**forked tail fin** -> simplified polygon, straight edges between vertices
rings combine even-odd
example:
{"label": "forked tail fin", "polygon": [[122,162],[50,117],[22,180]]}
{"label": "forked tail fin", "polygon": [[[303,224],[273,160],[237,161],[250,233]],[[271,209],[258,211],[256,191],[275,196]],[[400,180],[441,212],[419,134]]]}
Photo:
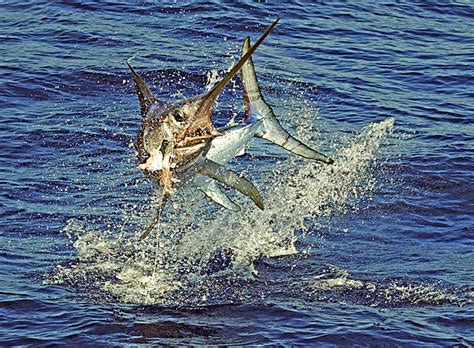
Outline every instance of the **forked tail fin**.
{"label": "forked tail fin", "polygon": [[[246,111],[246,117],[249,117],[251,113],[255,111],[258,115],[258,118],[262,120],[264,125],[264,132],[259,136],[272,142],[295,154],[306,158],[323,162],[329,164],[333,163],[332,159],[320,153],[304,144],[292,136],[281,126],[274,113],[270,105],[266,103],[262,95],[256,76],[255,69],[251,56],[241,69],[244,91],[244,104]],[[246,53],[250,47],[250,39],[247,37],[244,42],[242,49],[242,56]]]}

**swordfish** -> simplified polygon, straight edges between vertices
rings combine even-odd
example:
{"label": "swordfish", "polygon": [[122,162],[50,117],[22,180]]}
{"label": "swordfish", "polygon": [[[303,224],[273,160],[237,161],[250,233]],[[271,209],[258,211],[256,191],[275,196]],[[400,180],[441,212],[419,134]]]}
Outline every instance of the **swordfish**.
{"label": "swordfish", "polygon": [[[241,208],[226,196],[219,184],[233,188],[252,199],[260,209],[264,208],[263,200],[258,190],[250,181],[224,166],[231,159],[243,153],[253,138],[258,137],[268,140],[299,156],[329,164],[333,163],[333,160],[302,143],[287,132],[279,123],[271,107],[264,99],[257,81],[252,55],[258,46],[262,43],[278,22],[279,17],[266,30],[252,47],[248,36],[244,41],[241,58],[225,76],[207,93],[172,104],[160,101],[155,98],[149,87],[127,60],[137,92],[143,119],[135,144],[136,153],[139,163],[139,168],[162,188],[162,201],[152,222],[141,235],[141,239],[145,238],[154,228],[169,197],[178,187],[191,185],[202,191],[210,198],[227,209],[237,211]],[[219,129],[214,128],[212,121],[212,109],[217,98],[224,88],[239,71],[241,71],[245,114],[241,120],[232,126]]]}

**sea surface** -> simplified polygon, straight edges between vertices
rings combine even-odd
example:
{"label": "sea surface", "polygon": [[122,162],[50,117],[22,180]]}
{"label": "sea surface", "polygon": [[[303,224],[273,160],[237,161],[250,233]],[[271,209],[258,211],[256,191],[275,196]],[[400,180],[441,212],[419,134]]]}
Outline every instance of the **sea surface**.
{"label": "sea surface", "polygon": [[[1,1],[0,6],[0,346],[22,345],[97,346],[153,345],[158,344],[380,346],[474,346],[474,5],[473,1],[331,2],[132,2],[125,4],[112,1]],[[130,58],[159,99],[174,101],[204,92],[237,61],[246,35],[254,41],[277,16],[282,20],[253,56],[263,93],[283,125],[297,137],[335,159],[331,167],[299,158],[261,139],[256,139],[245,154],[228,165],[252,180],[265,198],[266,210],[260,211],[247,198],[228,190],[243,209],[237,213],[225,211],[191,188],[178,191],[165,211],[158,229],[142,243],[137,238],[153,217],[159,194],[138,168],[131,144],[141,123],[137,97],[125,61]],[[238,75],[221,96],[213,117],[217,128],[242,113],[242,84]]]}

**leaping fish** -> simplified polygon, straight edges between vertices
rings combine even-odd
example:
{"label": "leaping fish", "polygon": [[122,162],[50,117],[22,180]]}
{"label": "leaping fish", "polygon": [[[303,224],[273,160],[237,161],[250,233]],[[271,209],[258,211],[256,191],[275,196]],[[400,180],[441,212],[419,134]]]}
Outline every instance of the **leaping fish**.
{"label": "leaping fish", "polygon": [[[201,190],[210,198],[227,209],[237,211],[241,208],[229,199],[217,183],[233,188],[252,199],[260,209],[264,208],[263,200],[258,190],[250,181],[223,165],[231,159],[244,153],[253,137],[260,137],[268,140],[299,156],[331,164],[333,160],[302,143],[287,132],[279,123],[271,107],[264,99],[257,80],[254,66],[251,56],[257,48],[262,43],[278,22],[278,17],[251,47],[248,36],[244,41],[241,58],[225,76],[207,93],[172,104],[160,101],[156,99],[147,84],[137,73],[128,61],[137,92],[143,119],[135,144],[139,165],[146,175],[159,184],[163,190],[162,201],[152,222],[141,235],[141,239],[145,238],[154,228],[169,197],[180,186],[191,185]],[[219,95],[227,84],[240,70],[244,88],[243,97],[244,101],[245,115],[236,125],[222,129],[215,129],[212,123],[212,108]]]}

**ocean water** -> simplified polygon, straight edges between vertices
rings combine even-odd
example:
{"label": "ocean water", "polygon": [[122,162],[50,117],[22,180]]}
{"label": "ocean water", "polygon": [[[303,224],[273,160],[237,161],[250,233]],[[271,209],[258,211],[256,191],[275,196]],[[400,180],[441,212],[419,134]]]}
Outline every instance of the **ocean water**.
{"label": "ocean water", "polygon": [[[474,344],[474,174],[474,4],[468,1],[324,3],[140,2],[126,5],[108,1],[0,1],[0,181],[0,345],[44,345],[113,346],[150,344],[246,344],[350,346],[470,346]],[[252,179],[265,197],[266,209],[259,212],[248,199],[235,195],[243,210],[238,213],[226,212],[191,189],[179,192],[165,211],[158,231],[143,243],[136,238],[152,218],[157,199],[156,187],[142,176],[130,145],[140,125],[138,102],[125,60],[134,56],[133,63],[160,99],[176,100],[202,93],[238,59],[240,47],[246,35],[255,40],[277,16],[283,18],[253,58],[264,94],[289,132],[336,159],[334,165],[327,166],[300,159],[265,141],[256,140],[245,154],[228,165]],[[218,126],[242,112],[241,82],[238,76],[222,95],[214,114]]]}

